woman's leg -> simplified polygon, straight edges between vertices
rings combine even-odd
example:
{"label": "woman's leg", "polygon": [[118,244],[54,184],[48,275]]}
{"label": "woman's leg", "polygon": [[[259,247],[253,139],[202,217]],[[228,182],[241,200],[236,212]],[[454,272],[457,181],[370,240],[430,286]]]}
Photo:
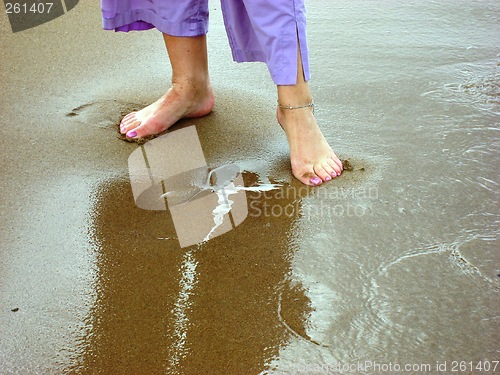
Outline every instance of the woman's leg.
{"label": "woman's leg", "polygon": [[163,34],[164,39],[172,69],[172,82],[171,86],[164,95],[152,104],[137,112],[133,112],[124,117],[120,125],[120,131],[130,138],[137,138],[159,133],[166,130],[181,118],[189,118],[205,116],[210,113],[214,105],[214,98],[209,78],[206,35],[191,37],[180,37]]}
{"label": "woman's leg", "polygon": [[280,106],[277,111],[278,121],[282,126],[286,133],[290,148],[290,156],[293,175],[303,183],[309,185],[318,185],[340,175],[343,169],[341,162],[331,149],[318,126],[310,106],[296,109],[284,109],[280,107],[302,107],[312,102],[312,96],[307,81],[309,77],[308,52],[306,40],[306,21],[304,0],[221,0],[225,24],[233,55],[234,60],[239,62],[250,61],[261,61],[266,62],[274,82],[278,88],[278,101]]}
{"label": "woman's leg", "polygon": [[[304,78],[301,55],[299,46],[297,61],[297,79],[295,85],[277,85],[278,101],[277,118],[286,133],[290,149],[290,157],[293,175],[306,185],[318,185],[340,175],[343,169],[341,161],[332,150],[318,126],[311,107],[304,106],[313,101],[309,86]],[[302,107],[297,109],[281,108],[283,107]]]}

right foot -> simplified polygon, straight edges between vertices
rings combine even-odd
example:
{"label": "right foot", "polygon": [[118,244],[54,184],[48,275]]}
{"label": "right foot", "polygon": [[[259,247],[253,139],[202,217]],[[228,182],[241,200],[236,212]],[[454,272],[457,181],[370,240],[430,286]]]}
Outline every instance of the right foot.
{"label": "right foot", "polygon": [[130,138],[142,138],[151,135],[158,134],[166,130],[182,118],[192,118],[201,117],[207,115],[211,112],[214,105],[214,95],[210,84],[202,84],[198,85],[191,81],[187,81],[183,83],[179,82],[174,82],[171,87],[163,96],[153,103],[139,111],[130,113],[123,118],[120,124],[120,132]]}

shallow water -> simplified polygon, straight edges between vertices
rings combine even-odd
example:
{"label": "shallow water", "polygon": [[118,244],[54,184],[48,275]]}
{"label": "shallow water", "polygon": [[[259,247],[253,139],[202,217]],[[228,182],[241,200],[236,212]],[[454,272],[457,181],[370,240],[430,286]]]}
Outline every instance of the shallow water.
{"label": "shallow water", "polygon": [[[282,186],[269,192],[247,192],[248,216],[242,224],[200,245],[180,249],[173,216],[167,211],[142,210],[135,205],[128,175],[128,157],[138,146],[117,141],[115,126],[121,113],[149,102],[164,90],[165,58],[160,39],[154,31],[124,35],[100,31],[97,5],[81,3],[70,14],[38,28],[13,35],[3,24],[1,40],[7,58],[1,69],[2,134],[3,161],[2,238],[0,249],[0,369],[2,373],[251,374],[378,373],[409,364],[406,373],[455,372],[463,360],[462,372],[490,373],[499,358],[499,217],[500,5],[495,1],[318,1],[309,4],[309,41],[317,115],[327,136],[342,159],[350,159],[354,168],[337,180],[316,189],[304,188],[290,177],[286,139],[274,121],[275,91],[262,64],[232,65],[217,2],[212,4],[210,42],[212,79],[218,100],[213,115],[182,123],[180,127],[195,124],[208,168],[235,163],[247,170],[243,175],[247,187],[266,177]],[[84,47],[93,38],[103,45],[102,51]],[[82,32],[71,31],[68,25],[77,25]]]}

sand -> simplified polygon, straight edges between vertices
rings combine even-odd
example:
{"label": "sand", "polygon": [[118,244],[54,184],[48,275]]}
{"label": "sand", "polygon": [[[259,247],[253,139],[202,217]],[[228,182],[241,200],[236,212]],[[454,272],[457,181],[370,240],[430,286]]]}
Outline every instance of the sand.
{"label": "sand", "polygon": [[[272,182],[281,187],[265,193],[247,192],[249,215],[239,226],[202,244],[181,249],[170,211],[142,210],[135,205],[129,178],[128,158],[139,145],[120,141],[116,128],[122,116],[155,100],[168,87],[169,69],[161,37],[155,30],[125,34],[102,31],[98,3],[83,0],[64,16],[31,29],[13,34],[5,16],[0,24],[2,139],[2,231],[0,245],[0,372],[22,374],[51,373],[113,374],[186,374],[337,373],[336,364],[430,364],[432,372],[456,361],[493,366],[498,359],[498,226],[498,144],[494,142],[498,128],[498,5],[495,1],[409,4],[393,0],[378,5],[319,1],[309,6],[309,32],[313,75],[312,86],[320,125],[349,171],[321,188],[306,188],[291,176],[286,138],[275,119],[275,89],[264,64],[232,64],[218,3],[211,3],[210,68],[217,103],[212,114],[199,119],[182,120],[171,131],[195,124],[208,169],[234,163],[241,165],[246,186]],[[376,368],[366,366],[351,373],[380,373]],[[329,34],[325,37],[325,25],[333,25]]]}

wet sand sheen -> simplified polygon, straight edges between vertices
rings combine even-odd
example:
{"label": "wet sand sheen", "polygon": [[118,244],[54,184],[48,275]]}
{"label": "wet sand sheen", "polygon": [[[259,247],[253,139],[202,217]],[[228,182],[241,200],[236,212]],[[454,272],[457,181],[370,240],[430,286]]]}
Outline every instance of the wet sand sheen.
{"label": "wet sand sheen", "polygon": [[[73,370],[80,373],[130,373],[139,374],[170,373],[186,374],[209,373],[241,374],[262,372],[270,360],[278,355],[280,346],[285,345],[291,335],[302,335],[307,339],[304,325],[310,310],[307,299],[299,284],[291,285],[289,237],[294,228],[296,216],[271,216],[249,217],[235,229],[200,245],[180,250],[169,212],[155,212],[138,209],[134,204],[129,183],[115,180],[100,187],[95,212],[95,242],[99,252],[97,264],[97,300],[90,317],[91,328],[84,339],[85,353]],[[250,204],[256,209],[266,203],[272,206],[284,207],[292,202],[281,197],[273,198],[280,191],[266,192],[266,197],[253,193]],[[245,174],[245,186],[251,186],[258,180],[255,174]],[[130,217],[134,218],[132,226],[129,222]]]}
{"label": "wet sand sheen", "polygon": [[[133,204],[126,160],[138,146],[118,141],[115,126],[123,112],[149,103],[162,94],[169,80],[161,38],[155,31],[125,35],[101,31],[98,3],[81,2],[68,15],[34,29],[12,35],[6,23],[0,23],[2,48],[6,57],[0,66],[2,119],[2,197],[3,227],[0,249],[0,373],[236,373],[297,373],[301,368],[369,360],[381,363],[432,363],[455,360],[482,361],[498,359],[498,216],[499,115],[498,1],[437,1],[331,2],[321,0],[309,6],[309,33],[317,118],[341,158],[353,161],[354,170],[333,182],[297,197],[279,198],[279,191],[302,191],[291,177],[286,139],[275,120],[275,90],[263,64],[232,65],[219,11],[213,12],[209,37],[212,79],[217,98],[214,113],[201,119],[182,121],[177,128],[195,123],[209,167],[235,163],[285,184],[269,201],[301,208],[303,216],[249,218],[239,227],[198,247],[179,249],[169,214],[140,210]],[[141,47],[149,56],[125,53],[132,48]],[[256,178],[248,173],[248,184]]]}

